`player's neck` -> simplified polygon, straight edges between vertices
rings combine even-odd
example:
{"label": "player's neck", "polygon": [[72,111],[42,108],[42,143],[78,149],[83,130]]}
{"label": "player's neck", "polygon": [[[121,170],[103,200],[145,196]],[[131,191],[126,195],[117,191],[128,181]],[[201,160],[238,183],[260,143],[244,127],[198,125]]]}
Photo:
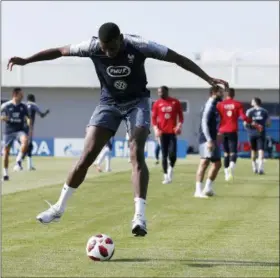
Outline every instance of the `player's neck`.
{"label": "player's neck", "polygon": [[16,99],[12,99],[12,103],[15,105],[17,105],[21,102],[14,100]]}

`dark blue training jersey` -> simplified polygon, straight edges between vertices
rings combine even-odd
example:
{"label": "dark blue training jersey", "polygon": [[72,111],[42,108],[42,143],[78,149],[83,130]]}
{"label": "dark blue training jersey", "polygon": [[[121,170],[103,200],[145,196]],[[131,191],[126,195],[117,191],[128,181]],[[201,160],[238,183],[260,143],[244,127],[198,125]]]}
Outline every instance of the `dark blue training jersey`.
{"label": "dark blue training jersey", "polygon": [[257,108],[252,107],[246,111],[246,116],[250,118],[255,122],[263,126],[263,130],[264,131],[260,132],[255,128],[250,125],[249,124],[247,128],[249,136],[250,135],[256,135],[265,134],[266,128],[266,123],[269,117],[268,111],[265,109],[261,107]]}
{"label": "dark blue training jersey", "polygon": [[[28,109],[28,112],[30,116],[30,118],[32,122],[32,128],[34,128],[35,118],[36,120],[36,114],[42,115],[43,113],[40,109],[36,103],[28,101],[26,104]],[[28,129],[28,126],[27,127]]]}
{"label": "dark blue training jersey", "polygon": [[200,144],[204,143],[208,141],[215,141],[217,137],[218,127],[218,122],[219,118],[218,113],[216,106],[218,101],[217,100],[213,98],[209,98],[205,105],[204,106],[201,113],[201,118],[199,132],[199,142]]}
{"label": "dark blue training jersey", "polygon": [[24,131],[25,124],[26,120],[26,117],[29,117],[29,115],[27,107],[24,103],[20,103],[16,105],[11,101],[10,101],[3,103],[1,106],[1,115],[3,115],[8,117],[8,121],[4,123],[4,133],[7,134],[20,131]]}
{"label": "dark blue training jersey", "polygon": [[146,88],[147,80],[144,65],[146,58],[151,58],[159,60],[163,60],[168,52],[168,48],[154,42],[146,40],[138,36],[132,35],[124,35],[124,49],[114,58],[107,57],[100,47],[100,44],[98,38],[94,37],[87,41],[74,45],[74,44],[70,46],[70,56],[89,57],[94,64],[101,87],[101,97],[100,102],[107,104],[123,103],[128,102],[137,98],[150,97],[150,91]]}

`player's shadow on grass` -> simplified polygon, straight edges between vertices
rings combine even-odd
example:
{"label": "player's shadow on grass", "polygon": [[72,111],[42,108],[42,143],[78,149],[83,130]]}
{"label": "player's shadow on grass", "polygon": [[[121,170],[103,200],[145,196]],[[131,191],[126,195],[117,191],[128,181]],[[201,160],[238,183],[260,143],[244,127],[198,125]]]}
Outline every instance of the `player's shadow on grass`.
{"label": "player's shadow on grass", "polygon": [[[271,267],[279,267],[279,262],[274,262],[252,261],[248,261],[226,260],[212,260],[204,259],[188,260],[180,259],[175,261],[185,262],[188,266],[193,267],[205,267],[203,268],[218,266],[252,266]],[[172,259],[160,259],[138,258],[125,258],[123,259],[114,259],[110,262],[141,262],[160,261],[172,261]]]}

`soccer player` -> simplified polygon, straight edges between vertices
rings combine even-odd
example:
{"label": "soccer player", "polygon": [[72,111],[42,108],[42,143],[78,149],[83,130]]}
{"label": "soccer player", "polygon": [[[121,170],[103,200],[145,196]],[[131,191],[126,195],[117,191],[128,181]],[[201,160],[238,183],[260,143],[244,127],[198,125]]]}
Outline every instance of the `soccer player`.
{"label": "soccer player", "polygon": [[[245,123],[244,124],[248,131],[249,138],[251,147],[251,152],[252,168],[253,172],[260,175],[264,174],[264,154],[266,139],[266,126],[270,126],[270,120],[269,116],[268,111],[261,106],[262,103],[260,98],[254,97],[251,102],[252,107],[246,111],[246,116],[252,119],[252,120],[263,128],[261,130],[252,125]],[[258,151],[258,164],[256,160],[257,156]]]}
{"label": "soccer player", "polygon": [[80,158],[74,168],[69,174],[57,203],[38,215],[37,219],[44,224],[60,219],[64,212],[68,200],[85,179],[88,169],[95,160],[102,149],[108,141],[117,131],[122,120],[126,122],[127,127],[130,137],[130,154],[132,166],[132,181],[134,189],[135,212],[132,224],[132,233],[136,236],[145,236],[147,232],[145,212],[146,204],[146,198],[149,180],[149,172],[145,161],[144,150],[150,127],[150,93],[146,86],[147,82],[144,63],[147,58],[157,59],[176,64],[184,69],[193,73],[212,85],[226,82],[222,80],[213,78],[206,74],[202,69],[189,59],[164,46],[134,35],[123,35],[117,25],[113,23],[105,23],[98,29],[98,37],[92,37],[86,41],[57,48],[48,49],[40,52],[28,58],[12,57],[8,63],[8,69],[12,69],[14,65],[24,65],[40,61],[51,60],[66,56],[86,57],[92,60],[101,84],[101,91],[100,104],[96,107],[90,120],[85,139],[85,146]]}
{"label": "soccer player", "polygon": [[98,172],[103,172],[101,168],[101,165],[104,160],[105,160],[105,172],[110,172],[112,171],[111,166],[111,154],[113,146],[113,138],[111,138],[104,147],[94,163],[94,165],[96,168]]}
{"label": "soccer player", "polygon": [[242,104],[238,101],[234,99],[235,95],[235,90],[230,87],[227,93],[227,97],[221,102],[217,103],[217,109],[219,113],[220,117],[219,134],[221,134],[223,139],[224,158],[224,162],[225,180],[228,181],[233,179],[233,171],[235,167],[237,159],[238,135],[238,122],[239,116],[244,122],[250,123],[257,128],[262,128],[255,123],[252,123],[252,120],[245,115]]}
{"label": "soccer player", "polygon": [[[181,130],[184,119],[181,105],[178,99],[169,96],[169,90],[167,86],[161,86],[158,90],[158,94],[159,98],[154,104],[152,110],[152,122],[154,129],[155,135],[160,138],[160,142],[162,154],[162,166],[164,175],[163,184],[167,184],[172,182],[173,173],[173,169],[175,165],[177,158],[177,135],[181,133]],[[168,164],[168,157],[169,159],[169,167]]]}
{"label": "soccer player", "polygon": [[14,88],[12,95],[12,100],[6,102],[1,105],[1,121],[5,122],[3,135],[4,143],[4,153],[3,157],[4,161],[3,176],[3,181],[9,181],[8,169],[10,148],[15,140],[20,140],[21,144],[21,147],[16,159],[16,164],[14,167],[14,171],[18,171],[22,170],[22,160],[23,156],[26,152],[28,147],[28,137],[25,131],[25,124],[26,118],[30,120],[27,107],[22,101],[23,95],[21,88]]}
{"label": "soccer player", "polygon": [[[194,196],[198,198],[206,198],[214,195],[213,187],[213,183],[215,180],[221,166],[221,155],[219,146],[217,142],[217,132],[218,134],[217,125],[217,103],[222,100],[223,96],[224,89],[219,86],[212,86],[210,90],[210,96],[208,100],[204,106],[202,111],[199,132],[199,144],[200,162],[197,170],[196,179],[196,188]],[[202,191],[202,187],[205,173],[211,161],[212,167],[210,168],[204,189]]]}
{"label": "soccer player", "polygon": [[23,160],[27,154],[27,163],[28,167],[27,167],[29,171],[36,170],[33,166],[32,159],[32,155],[33,145],[32,140],[33,142],[33,137],[34,127],[36,115],[37,114],[42,118],[43,118],[48,115],[50,111],[48,109],[44,112],[41,111],[41,110],[36,103],[36,100],[34,95],[33,94],[29,94],[27,97],[27,106],[31,121],[30,121],[32,124],[32,129],[27,123],[26,126],[26,133],[29,134],[29,140],[28,149],[26,153],[24,154],[23,158]]}

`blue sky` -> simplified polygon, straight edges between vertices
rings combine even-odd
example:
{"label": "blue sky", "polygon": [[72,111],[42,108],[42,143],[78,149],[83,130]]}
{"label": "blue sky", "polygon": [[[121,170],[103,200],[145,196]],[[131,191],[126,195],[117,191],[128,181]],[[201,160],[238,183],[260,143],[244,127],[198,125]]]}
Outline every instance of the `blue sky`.
{"label": "blue sky", "polygon": [[79,42],[97,34],[98,27],[104,22],[113,21],[119,25],[123,33],[137,34],[149,39],[156,41],[185,54],[212,49],[218,49],[248,51],[254,51],[261,48],[270,48],[279,49],[279,3],[266,1],[250,2],[237,1],[233,2],[205,2],[201,1],[193,2],[177,2],[127,1],[121,2],[117,1],[111,2],[61,2],[57,1],[51,2],[15,2],[4,1],[2,5],[2,59],[6,59],[11,56],[27,56],[45,48]]}

